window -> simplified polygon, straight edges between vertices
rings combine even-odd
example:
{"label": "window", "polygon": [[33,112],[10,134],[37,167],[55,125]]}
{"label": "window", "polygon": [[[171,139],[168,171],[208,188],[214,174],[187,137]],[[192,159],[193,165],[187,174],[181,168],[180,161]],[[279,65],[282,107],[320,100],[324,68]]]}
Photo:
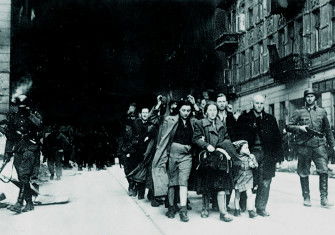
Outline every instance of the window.
{"label": "window", "polygon": [[295,39],[294,22],[291,22],[288,26],[288,54],[292,54],[294,52],[295,40]]}
{"label": "window", "polygon": [[286,120],[287,111],[286,109],[286,105],[285,101],[281,101],[283,102],[280,102],[280,120]]}
{"label": "window", "polygon": [[249,27],[253,26],[254,22],[252,21],[254,21],[253,8],[249,8],[248,11],[249,22],[248,20],[249,24]]}
{"label": "window", "polygon": [[238,17],[237,22],[238,26],[237,26],[239,31],[240,31],[244,32],[246,29],[246,18],[245,9],[245,5],[244,1],[242,1],[239,6],[238,9]]}
{"label": "window", "polygon": [[250,47],[249,52],[249,74],[251,78],[253,75],[253,66],[254,62],[253,64],[254,58],[254,52],[253,47]]}
{"label": "window", "polygon": [[280,29],[282,30],[279,30],[278,41],[278,45],[279,53],[280,57],[284,57],[285,55],[285,33],[284,29]]}
{"label": "window", "polygon": [[236,11],[232,11],[231,16],[231,20],[230,18],[231,24],[231,29],[230,27],[231,31],[231,32],[235,32],[237,31],[236,24]]}
{"label": "window", "polygon": [[260,20],[264,18],[263,4],[260,0],[258,7],[258,19]]}
{"label": "window", "polygon": [[254,61],[253,68],[253,76],[255,76],[259,75],[260,71],[260,58],[259,45],[255,45],[253,50],[253,63]]}
{"label": "window", "polygon": [[320,13],[319,9],[313,12],[314,31],[314,44],[312,49],[314,52],[319,51],[320,47],[321,40],[320,39]]}
{"label": "window", "polygon": [[242,53],[241,51],[240,57],[241,55],[240,62],[240,76],[239,80],[244,81],[245,79],[245,51],[243,51]]}
{"label": "window", "polygon": [[275,115],[275,109],[274,104],[270,104],[269,107],[269,114],[273,115],[274,117]]}
{"label": "window", "polygon": [[303,53],[304,42],[303,35],[303,24],[302,17],[298,19],[297,18],[295,30],[296,30],[297,41],[295,46],[294,51],[295,53],[299,53],[299,54]]}
{"label": "window", "polygon": [[260,42],[258,46],[259,46],[259,67],[260,65],[259,69],[259,72],[262,73],[264,72],[264,47],[263,42]]}

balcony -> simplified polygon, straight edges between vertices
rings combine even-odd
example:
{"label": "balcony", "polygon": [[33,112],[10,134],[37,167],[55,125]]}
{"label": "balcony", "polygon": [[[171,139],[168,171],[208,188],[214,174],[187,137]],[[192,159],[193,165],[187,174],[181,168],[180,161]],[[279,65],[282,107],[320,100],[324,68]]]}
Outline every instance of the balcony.
{"label": "balcony", "polygon": [[274,61],[270,63],[270,73],[271,75],[276,81],[281,82],[287,82],[289,81],[303,79],[309,75],[310,60],[307,55],[293,54],[287,56]]}
{"label": "balcony", "polygon": [[235,1],[236,3],[236,0],[219,0],[215,1],[217,2],[217,8],[226,9],[230,7]]}
{"label": "balcony", "polygon": [[228,100],[233,100],[237,98],[238,97],[237,92],[238,94],[238,86],[230,84],[233,78],[233,70],[229,69],[225,69],[223,75],[224,75],[223,79],[217,84],[218,91],[219,89],[221,93],[222,92],[226,95]]}
{"label": "balcony", "polygon": [[216,48],[217,50],[228,51],[235,51],[237,48],[238,47],[239,33],[229,32],[225,32],[221,34],[220,35],[216,41]]}

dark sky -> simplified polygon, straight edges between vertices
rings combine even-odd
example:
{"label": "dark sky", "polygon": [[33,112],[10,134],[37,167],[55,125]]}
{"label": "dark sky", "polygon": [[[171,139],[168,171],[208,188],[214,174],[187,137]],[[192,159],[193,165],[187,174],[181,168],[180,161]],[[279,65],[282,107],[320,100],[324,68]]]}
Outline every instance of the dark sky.
{"label": "dark sky", "polygon": [[12,68],[13,80],[28,72],[32,75],[34,83],[32,93],[35,100],[39,102],[47,118],[58,120],[80,120],[86,122],[104,121],[112,117],[119,116],[120,111],[126,109],[126,104],[132,100],[147,104],[154,101],[155,92],[172,88],[185,88],[190,90],[195,86],[215,85],[211,83],[218,65],[218,61],[214,48],[213,29],[213,19],[215,6],[214,1],[206,0],[149,0],[108,1],[50,0],[36,5],[34,22],[32,26],[24,30],[20,29],[13,39]]}

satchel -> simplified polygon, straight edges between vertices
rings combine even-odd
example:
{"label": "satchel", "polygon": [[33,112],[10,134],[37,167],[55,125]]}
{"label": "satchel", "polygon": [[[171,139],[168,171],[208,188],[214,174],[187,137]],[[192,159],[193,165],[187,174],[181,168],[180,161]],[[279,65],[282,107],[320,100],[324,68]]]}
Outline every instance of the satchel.
{"label": "satchel", "polygon": [[210,152],[204,150],[199,153],[199,164],[198,169],[200,165],[202,168],[214,170],[219,171],[224,171],[228,173],[229,173],[231,168],[232,168],[232,161],[226,158],[226,156],[222,153],[218,151]]}

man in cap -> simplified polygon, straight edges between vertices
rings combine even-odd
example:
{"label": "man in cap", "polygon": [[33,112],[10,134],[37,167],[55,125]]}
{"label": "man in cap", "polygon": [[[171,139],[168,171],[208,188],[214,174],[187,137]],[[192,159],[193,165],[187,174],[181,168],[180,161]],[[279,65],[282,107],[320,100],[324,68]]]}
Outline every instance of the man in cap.
{"label": "man in cap", "polygon": [[312,88],[305,90],[304,94],[305,106],[295,111],[292,116],[289,124],[287,127],[287,131],[296,134],[296,139],[298,159],[298,167],[297,171],[300,177],[300,181],[304,200],[304,206],[311,207],[309,184],[309,179],[308,177],[310,173],[311,161],[313,161],[320,178],[319,183],[321,202],[321,207],[328,207],[330,206],[327,199],[328,193],[328,160],[326,148],[327,143],[334,150],[335,142],[328,120],[326,111],[322,108],[317,106],[316,102],[318,95]]}

